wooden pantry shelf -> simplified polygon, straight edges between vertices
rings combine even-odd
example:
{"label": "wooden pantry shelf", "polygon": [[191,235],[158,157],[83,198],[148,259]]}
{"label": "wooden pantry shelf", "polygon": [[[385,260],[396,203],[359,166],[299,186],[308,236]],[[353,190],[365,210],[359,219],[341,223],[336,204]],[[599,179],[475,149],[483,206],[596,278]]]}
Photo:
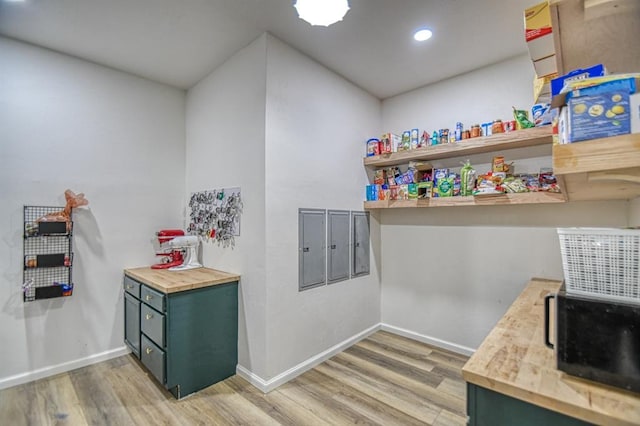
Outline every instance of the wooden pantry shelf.
{"label": "wooden pantry shelf", "polygon": [[566,201],[564,195],[560,193],[544,192],[531,192],[525,193],[496,194],[475,196],[442,197],[413,200],[393,200],[371,201],[364,201],[364,210],[396,208],[449,207],[472,206],[503,205],[536,204],[557,203],[562,203]]}
{"label": "wooden pantry shelf", "polygon": [[411,161],[427,161],[467,155],[479,154],[511,149],[529,147],[541,145],[551,145],[552,139],[551,126],[543,126],[534,128],[515,131],[484,137],[473,138],[454,143],[437,145],[405,151],[368,157],[363,160],[365,166],[374,167],[382,167],[405,164]]}
{"label": "wooden pantry shelf", "polygon": [[634,167],[640,167],[640,133],[636,133],[567,144],[553,146],[553,167],[555,174],[564,174],[601,171]]}
{"label": "wooden pantry shelf", "polygon": [[640,133],[620,136],[592,140],[562,145],[554,145],[553,150],[553,164],[554,172],[562,182],[569,201],[629,199],[640,196]]}

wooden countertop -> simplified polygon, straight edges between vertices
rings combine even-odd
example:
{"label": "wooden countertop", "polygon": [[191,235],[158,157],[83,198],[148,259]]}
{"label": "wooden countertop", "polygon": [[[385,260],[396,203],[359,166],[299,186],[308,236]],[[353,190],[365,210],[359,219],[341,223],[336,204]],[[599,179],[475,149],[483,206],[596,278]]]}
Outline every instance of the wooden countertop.
{"label": "wooden countertop", "polygon": [[233,274],[208,268],[200,268],[182,271],[171,271],[164,269],[152,269],[149,267],[139,267],[141,268],[125,269],[124,274],[164,293],[173,293],[182,291],[195,289],[237,281],[240,279],[240,275]]}
{"label": "wooden countertop", "polygon": [[513,397],[520,400],[596,424],[617,425],[640,425],[640,394],[630,392],[574,377],[557,370],[554,350],[546,347],[544,343],[544,296],[549,293],[556,293],[562,282],[538,279],[533,279],[516,300],[463,368],[462,373],[465,380],[476,385]]}

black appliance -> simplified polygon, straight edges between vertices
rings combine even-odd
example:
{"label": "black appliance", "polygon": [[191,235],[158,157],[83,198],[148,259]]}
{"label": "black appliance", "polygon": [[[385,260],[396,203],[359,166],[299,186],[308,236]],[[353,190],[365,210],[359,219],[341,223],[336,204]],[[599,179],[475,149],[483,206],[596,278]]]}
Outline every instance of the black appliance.
{"label": "black appliance", "polygon": [[[559,292],[545,296],[545,344],[556,351],[558,369],[572,375],[640,393],[640,304],[612,301],[596,298],[567,294],[563,285]],[[550,301],[553,297],[556,301],[555,344],[549,341],[550,324],[549,326]]]}

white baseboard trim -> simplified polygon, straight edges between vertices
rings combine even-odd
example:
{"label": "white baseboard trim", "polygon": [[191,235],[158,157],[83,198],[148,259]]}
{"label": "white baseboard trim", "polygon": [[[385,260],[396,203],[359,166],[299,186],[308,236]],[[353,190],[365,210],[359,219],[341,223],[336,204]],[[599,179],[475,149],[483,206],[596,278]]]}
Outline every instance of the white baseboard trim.
{"label": "white baseboard trim", "polygon": [[425,343],[457,353],[468,356],[470,356],[476,351],[474,349],[436,338],[424,335],[398,327],[387,324],[381,323],[381,330],[402,336],[414,340]]}
{"label": "white baseboard trim", "polygon": [[125,355],[131,352],[126,345],[121,347],[83,358],[31,371],[0,379],[0,389],[4,389],[36,380],[67,372],[79,368]]}
{"label": "white baseboard trim", "polygon": [[377,324],[363,331],[304,361],[269,380],[266,380],[255,374],[246,368],[238,364],[236,370],[237,374],[246,380],[264,393],[268,393],[272,390],[311,369],[374,333],[380,329],[380,324]]}

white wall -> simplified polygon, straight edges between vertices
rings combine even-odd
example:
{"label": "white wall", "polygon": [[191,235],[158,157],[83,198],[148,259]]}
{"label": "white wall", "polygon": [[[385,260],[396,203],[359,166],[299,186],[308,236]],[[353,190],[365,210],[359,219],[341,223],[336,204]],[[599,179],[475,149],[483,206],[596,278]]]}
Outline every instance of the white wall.
{"label": "white wall", "polygon": [[372,217],[372,262],[370,275],[298,293],[298,208],[361,210],[367,179],[362,163],[366,140],[380,133],[381,109],[380,101],[273,37],[267,36],[266,183],[267,342],[268,370],[265,379],[269,379],[379,323],[380,319],[379,255],[381,250],[377,217]]}
{"label": "white wall", "polygon": [[[382,322],[397,329],[409,331],[416,338],[435,342],[463,352],[469,352],[477,347],[527,283],[532,276],[562,279],[562,269],[556,227],[573,226],[626,226],[628,222],[628,202],[614,202],[490,207],[438,208],[383,211],[381,216],[382,260]],[[499,118],[506,119],[511,116],[511,107],[528,108],[532,102],[531,84],[533,73],[529,58],[525,55],[383,101],[383,128],[387,131],[399,132],[416,126],[421,129],[454,128],[456,121],[462,121],[466,126]],[[539,149],[531,149],[531,155],[540,156],[534,164],[552,161]],[[518,159],[527,153],[521,150],[504,154]],[[487,158],[479,155],[475,160],[485,162]],[[487,171],[479,163],[478,172]],[[516,161],[516,171],[521,163]]]}
{"label": "white wall", "polygon": [[204,252],[204,265],[241,274],[239,349],[239,365],[243,371],[255,375],[263,385],[293,367],[379,323],[380,319],[379,255],[380,239],[377,219],[372,219],[373,262],[372,273],[368,276],[300,293],[298,289],[297,216],[300,207],[360,210],[367,178],[361,163],[366,139],[380,132],[381,102],[266,33],[235,55],[187,93],[187,191],[234,186],[241,186],[244,208],[241,221],[241,236],[237,237],[235,249],[206,244]]}
{"label": "white wall", "polygon": [[636,226],[636,227],[640,226],[640,197],[638,197],[629,201],[629,226]]}
{"label": "white wall", "polygon": [[[157,228],[179,226],[184,199],[184,92],[120,72],[4,38],[0,38],[0,215],[0,326],[0,388],[75,367],[98,359],[126,352],[123,346],[123,307],[121,287],[123,268],[151,264],[155,259],[150,240]],[[64,205],[63,191],[68,188],[86,194],[90,206],[74,211],[74,293],[72,297],[23,303],[21,290],[22,276],[22,205]]]}
{"label": "white wall", "polygon": [[210,242],[203,246],[203,260],[205,266],[241,274],[239,297],[239,364],[259,375],[266,374],[266,334],[265,329],[267,289],[265,279],[265,107],[266,85],[266,37],[262,36],[251,44],[240,51],[190,90],[187,95],[186,122],[187,147],[186,178],[187,192],[230,187],[240,187],[244,210],[241,219],[241,235],[235,239],[235,248],[223,248]]}

